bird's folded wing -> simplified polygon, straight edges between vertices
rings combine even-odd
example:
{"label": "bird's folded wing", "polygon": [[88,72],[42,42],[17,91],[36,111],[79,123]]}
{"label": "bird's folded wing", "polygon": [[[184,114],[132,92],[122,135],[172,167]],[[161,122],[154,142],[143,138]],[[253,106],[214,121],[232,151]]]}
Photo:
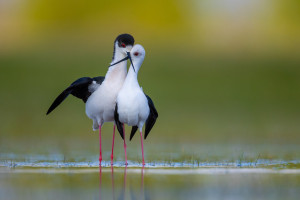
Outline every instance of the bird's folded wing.
{"label": "bird's folded wing", "polygon": [[[145,94],[148,101],[148,105],[150,110],[149,115],[146,121],[145,126],[145,134],[144,139],[146,139],[148,135],[155,123],[157,118],[158,118],[158,113],[151,98],[147,95]],[[130,140],[132,139],[136,132],[138,128],[137,126],[133,126],[131,131]]]}
{"label": "bird's folded wing", "polygon": [[124,141],[123,129],[122,125],[124,125],[120,122],[119,117],[118,110],[118,106],[116,102],[114,114],[114,118],[118,131],[120,134],[120,135]]}
{"label": "bird's folded wing", "polygon": [[145,139],[146,139],[148,135],[155,123],[158,117],[158,113],[151,98],[147,95],[146,95],[148,102],[148,103],[150,110],[149,115],[146,121],[145,130],[144,140]]}

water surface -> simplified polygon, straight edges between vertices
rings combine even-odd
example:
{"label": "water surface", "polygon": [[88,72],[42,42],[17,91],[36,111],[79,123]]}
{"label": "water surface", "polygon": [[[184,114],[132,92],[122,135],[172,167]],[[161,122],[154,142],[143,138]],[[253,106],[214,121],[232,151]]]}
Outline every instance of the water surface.
{"label": "water surface", "polygon": [[299,189],[300,185],[300,161],[294,160],[290,161],[276,160],[269,160],[259,159],[254,162],[208,162],[204,163],[180,162],[148,162],[144,168],[140,163],[132,161],[126,167],[123,161],[116,161],[112,167],[109,162],[103,162],[100,169],[98,161],[88,162],[68,162],[48,160],[49,161],[38,160],[36,156],[31,162],[27,161],[26,162],[7,160],[0,162],[0,195],[1,199],[86,199],[274,199],[299,199],[300,193]]}

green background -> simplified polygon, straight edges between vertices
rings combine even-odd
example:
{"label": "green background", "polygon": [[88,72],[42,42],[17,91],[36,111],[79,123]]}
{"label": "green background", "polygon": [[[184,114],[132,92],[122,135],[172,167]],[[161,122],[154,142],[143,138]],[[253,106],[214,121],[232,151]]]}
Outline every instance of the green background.
{"label": "green background", "polygon": [[[140,84],[145,92],[152,98],[159,113],[158,121],[145,142],[146,160],[187,160],[192,159],[211,160],[237,159],[248,156],[250,160],[258,157],[267,158],[299,159],[300,129],[300,18],[298,1],[222,1],[218,0],[186,1],[84,1],[2,1],[0,7],[0,154],[10,154],[25,155],[40,154],[44,155],[63,154],[67,160],[77,159],[96,159],[98,152],[98,136],[92,132],[92,121],[86,117],[84,104],[76,98],[69,97],[50,115],[46,117],[46,111],[58,94],[76,79],[85,76],[93,77],[105,74],[112,57],[113,43],[116,36],[122,33],[129,33],[134,36],[137,44],[142,44],[146,51],[146,56],[138,77]],[[112,131],[112,123],[105,123],[102,140],[104,144],[105,160],[110,158]],[[138,135],[128,144],[130,160],[140,160],[139,139]],[[117,136],[116,147],[116,158],[123,160],[122,140]]]}

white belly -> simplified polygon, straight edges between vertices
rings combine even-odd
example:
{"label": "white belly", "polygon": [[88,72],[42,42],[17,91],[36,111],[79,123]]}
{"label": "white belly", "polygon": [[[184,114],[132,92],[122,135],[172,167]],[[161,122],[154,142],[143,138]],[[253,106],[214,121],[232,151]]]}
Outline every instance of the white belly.
{"label": "white belly", "polygon": [[119,103],[118,106],[119,120],[123,123],[125,123],[129,125],[130,126],[136,126],[138,124],[139,118],[139,111],[137,106],[133,104],[133,105],[128,104],[125,102],[121,103]]}
{"label": "white belly", "polygon": [[103,84],[94,92],[92,94],[88,99],[86,103],[86,113],[89,118],[95,121],[97,121],[98,124],[106,122],[114,121],[114,112],[116,99],[121,86],[109,86],[105,83],[103,81]]}
{"label": "white belly", "polygon": [[137,126],[141,128],[144,124],[149,114],[149,109],[146,97],[145,96],[142,91],[130,91],[129,94],[127,90],[126,92],[122,90],[121,90],[119,94],[117,99],[118,105],[118,109],[119,119],[122,123],[126,123],[130,126]]}

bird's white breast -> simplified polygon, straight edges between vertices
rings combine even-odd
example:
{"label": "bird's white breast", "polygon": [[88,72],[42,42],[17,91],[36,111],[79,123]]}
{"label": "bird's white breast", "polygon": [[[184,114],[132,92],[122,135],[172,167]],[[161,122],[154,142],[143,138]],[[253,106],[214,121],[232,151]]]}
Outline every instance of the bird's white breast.
{"label": "bird's white breast", "polygon": [[146,120],[149,114],[149,108],[148,104],[147,99],[144,94],[140,88],[135,88],[127,89],[126,87],[121,89],[117,98],[118,108],[119,119],[122,123],[126,123],[130,126],[137,126],[142,127]]}
{"label": "bird's white breast", "polygon": [[114,112],[116,99],[119,92],[123,84],[126,77],[126,64],[122,63],[122,66],[117,66],[107,72],[105,79],[102,83],[91,95],[88,99],[86,103],[86,112],[87,116],[97,122],[98,124],[101,123],[112,121],[114,120]]}

